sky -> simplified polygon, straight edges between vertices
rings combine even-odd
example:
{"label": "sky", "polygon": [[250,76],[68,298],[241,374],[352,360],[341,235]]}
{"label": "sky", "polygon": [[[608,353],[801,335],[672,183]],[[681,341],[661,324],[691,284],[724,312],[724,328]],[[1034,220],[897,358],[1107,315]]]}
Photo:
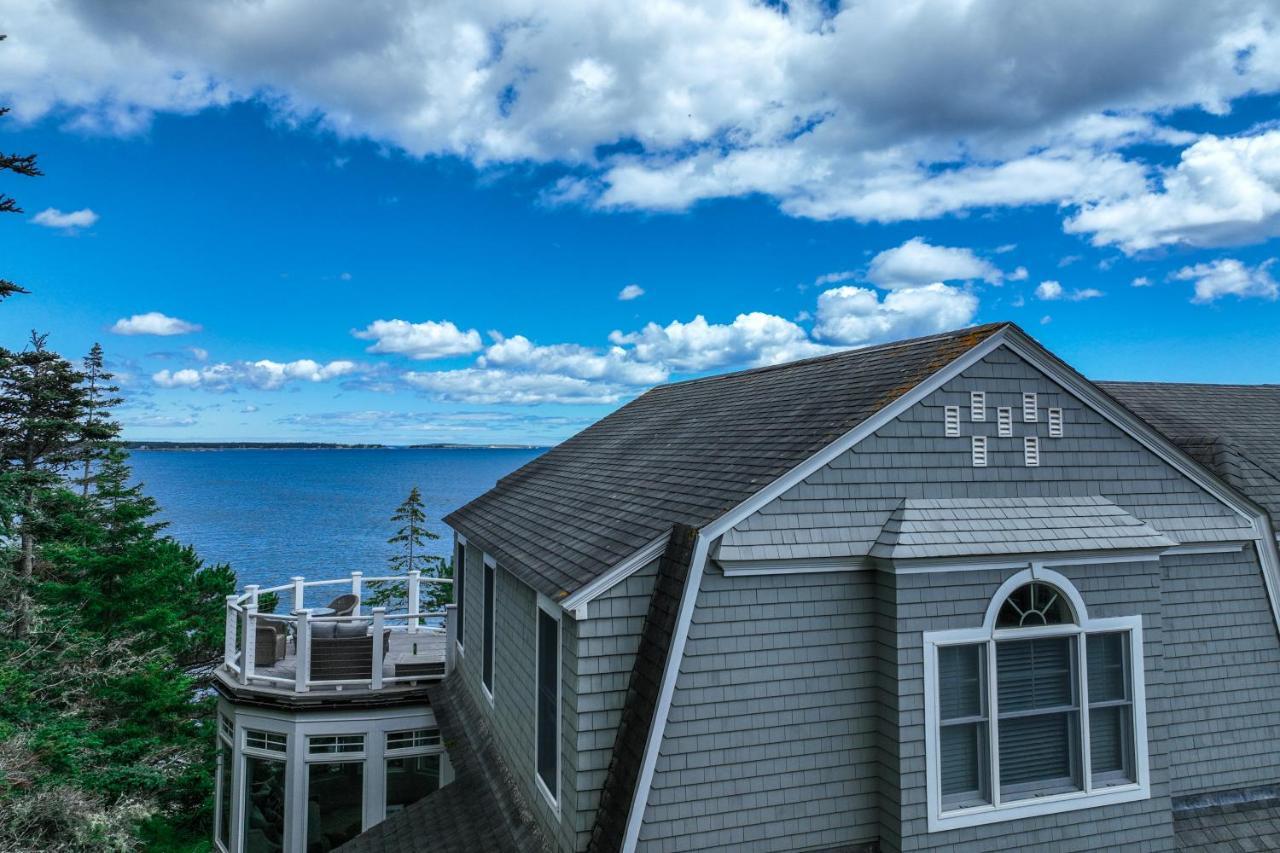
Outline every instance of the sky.
{"label": "sky", "polygon": [[1280,383],[1280,5],[1274,2],[1057,2],[890,0],[838,3],[668,2],[259,0],[255,2],[0,0],[0,105],[0,152],[38,152],[43,178],[0,175],[0,193],[16,197],[25,212],[0,216],[0,274],[31,290],[0,305],[0,345],[19,349],[33,328],[69,357],[101,341],[127,402],[118,412],[127,439],[554,444],[658,383],[773,363],[991,321],[1012,320],[1092,379]]}

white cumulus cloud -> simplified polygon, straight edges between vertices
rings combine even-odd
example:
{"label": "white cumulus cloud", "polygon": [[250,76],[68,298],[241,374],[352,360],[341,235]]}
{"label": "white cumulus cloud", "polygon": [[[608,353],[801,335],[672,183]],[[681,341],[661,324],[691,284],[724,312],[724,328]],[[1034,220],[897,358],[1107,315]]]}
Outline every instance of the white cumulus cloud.
{"label": "white cumulus cloud", "polygon": [[1065,224],[1069,232],[1091,234],[1094,245],[1116,245],[1128,254],[1171,244],[1204,247],[1257,243],[1280,234],[1280,129],[1236,137],[1207,137],[1183,150],[1178,165],[1162,171],[1148,191],[1089,205]]}
{"label": "white cumulus cloud", "polygon": [[88,208],[66,212],[50,207],[36,214],[31,220],[35,223],[47,227],[64,230],[73,230],[90,227],[98,221],[99,217],[97,213]]}
{"label": "white cumulus cloud", "polygon": [[1035,294],[1039,299],[1046,301],[1054,301],[1064,299],[1068,301],[1082,301],[1099,298],[1105,295],[1101,290],[1094,288],[1081,288],[1066,290],[1057,280],[1046,280],[1036,287]]}
{"label": "white cumulus cloud", "polygon": [[202,326],[175,317],[171,317],[159,312],[152,311],[142,314],[137,314],[117,320],[109,330],[115,334],[130,336],[144,335],[165,336],[183,335],[201,331]]}
{"label": "white cumulus cloud", "polygon": [[243,385],[264,390],[276,390],[296,381],[316,383],[353,375],[365,369],[353,361],[337,360],[322,364],[309,358],[288,362],[279,362],[267,359],[255,361],[223,362],[198,368],[185,368],[174,371],[164,369],[152,374],[152,381],[161,388],[198,388],[219,392],[229,391]]}
{"label": "white cumulus cloud", "polygon": [[819,297],[814,335],[823,341],[844,345],[858,345],[933,333],[971,324],[978,307],[978,299],[969,291],[939,283],[892,291],[881,297],[876,290],[853,286],[842,286],[823,292]]}
{"label": "white cumulus cloud", "polygon": [[474,353],[481,349],[483,345],[479,332],[474,329],[463,331],[450,321],[429,321],[414,323],[398,319],[388,320],[376,320],[362,330],[355,330],[351,333],[358,339],[376,341],[366,349],[370,352],[402,354],[417,360],[432,360]]}
{"label": "white cumulus cloud", "polygon": [[911,288],[938,282],[980,280],[995,284],[1000,283],[1005,275],[989,262],[978,257],[969,248],[956,248],[931,245],[920,237],[915,237],[895,248],[883,251],[872,259],[866,278],[873,284],[886,289]]}
{"label": "white cumulus cloud", "polygon": [[464,368],[459,370],[407,372],[402,377],[410,386],[442,400],[488,405],[497,404],[527,405],[553,403],[574,404],[614,404],[633,389],[557,374],[523,373],[498,369]]}
{"label": "white cumulus cloud", "polygon": [[1241,299],[1256,298],[1274,301],[1280,296],[1280,289],[1269,271],[1274,264],[1274,258],[1251,268],[1237,259],[1226,258],[1181,268],[1172,276],[1177,280],[1194,281],[1194,295],[1192,301],[1201,304],[1213,302],[1222,297],[1230,295]]}
{"label": "white cumulus cloud", "polygon": [[630,301],[636,299],[645,294],[645,290],[637,284],[629,284],[622,288],[617,297],[620,301]]}
{"label": "white cumulus cloud", "polygon": [[739,314],[730,324],[711,323],[701,314],[687,322],[673,321],[664,326],[651,322],[638,331],[627,333],[617,330],[611,333],[610,341],[620,347],[628,347],[641,362],[665,365],[673,371],[700,371],[731,365],[766,365],[801,358],[826,352],[826,348],[810,340],[804,329],[786,318],[761,312]]}

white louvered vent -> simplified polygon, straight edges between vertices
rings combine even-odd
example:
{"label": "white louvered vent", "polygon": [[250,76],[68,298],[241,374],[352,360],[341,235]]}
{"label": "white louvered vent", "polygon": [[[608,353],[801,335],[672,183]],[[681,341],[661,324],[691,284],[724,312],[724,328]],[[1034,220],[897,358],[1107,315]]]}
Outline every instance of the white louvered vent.
{"label": "white louvered vent", "polygon": [[986,403],[985,392],[979,391],[973,391],[971,394],[971,401],[970,405],[971,413],[971,420],[977,422],[986,421]]}
{"label": "white louvered vent", "polygon": [[1049,436],[1055,438],[1063,437],[1063,410],[1060,408],[1050,408],[1048,411],[1048,422]]}
{"label": "white louvered vent", "polygon": [[1036,422],[1038,419],[1038,404],[1037,393],[1023,393],[1023,418],[1024,422]]}
{"label": "white louvered vent", "polygon": [[987,440],[987,436],[972,436],[972,465],[975,467],[986,467],[988,463]]}
{"label": "white louvered vent", "polygon": [[1026,467],[1037,467],[1040,463],[1040,451],[1039,438],[1034,436],[1026,436],[1024,439],[1024,459]]}
{"label": "white louvered vent", "polygon": [[945,435],[948,437],[958,437],[960,434],[960,406],[945,406]]}
{"label": "white louvered vent", "polygon": [[999,407],[997,410],[998,434],[1001,437],[1011,437],[1013,434],[1012,421],[1012,411],[1011,407]]}

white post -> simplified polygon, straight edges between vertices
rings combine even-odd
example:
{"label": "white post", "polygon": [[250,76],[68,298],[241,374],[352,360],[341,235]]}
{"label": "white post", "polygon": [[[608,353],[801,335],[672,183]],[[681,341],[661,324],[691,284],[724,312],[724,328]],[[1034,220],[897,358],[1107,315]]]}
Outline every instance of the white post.
{"label": "white post", "polygon": [[352,614],[357,616],[361,614],[362,584],[362,580],[363,572],[354,570],[351,574],[351,591],[357,598],[356,606]]}
{"label": "white post", "polygon": [[372,666],[371,689],[380,690],[383,686],[383,640],[385,607],[376,607],[371,610],[373,615],[372,636]]}
{"label": "white post", "polygon": [[410,633],[417,633],[419,626],[420,600],[419,590],[421,570],[414,569],[408,572],[407,590],[409,619],[408,621]]}
{"label": "white post", "polygon": [[[256,640],[257,604],[251,602],[245,607],[242,625],[240,684],[246,684],[252,676],[256,654]],[[256,587],[249,587],[254,590],[256,597]]]}
{"label": "white post", "polygon": [[311,647],[310,614],[310,609],[298,609],[296,628],[297,632],[296,643],[295,692],[300,693],[308,692],[309,688]]}
{"label": "white post", "polygon": [[292,610],[296,611],[301,610],[305,607],[304,596],[304,582],[305,578],[302,576],[293,576],[291,580],[293,584],[293,591],[294,601]]}
{"label": "white post", "polygon": [[259,585],[246,585],[246,594],[248,597],[247,603],[255,607],[256,608],[259,604]]}
{"label": "white post", "polygon": [[230,670],[235,661],[237,626],[237,614],[235,609],[237,596],[233,594],[226,596],[226,613],[224,637],[224,665]]}
{"label": "white post", "polygon": [[445,675],[450,675],[456,664],[456,644],[457,634],[456,615],[457,605],[453,603],[445,604],[446,651],[445,658]]}

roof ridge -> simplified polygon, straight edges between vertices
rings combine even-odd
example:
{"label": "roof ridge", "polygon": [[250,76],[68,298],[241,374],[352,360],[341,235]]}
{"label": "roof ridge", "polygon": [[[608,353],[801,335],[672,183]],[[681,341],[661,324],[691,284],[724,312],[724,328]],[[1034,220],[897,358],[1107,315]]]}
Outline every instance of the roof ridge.
{"label": "roof ridge", "polygon": [[1222,383],[1188,382],[1152,381],[1144,380],[1091,380],[1096,384],[1106,386],[1151,386],[1197,388],[1265,389],[1271,389],[1280,390],[1280,383]]}
{"label": "roof ridge", "polygon": [[1011,321],[999,321],[954,329],[923,336],[842,350],[836,352],[768,365],[659,384],[652,387],[649,391],[686,386],[698,383],[731,379],[751,375],[794,368],[859,355],[883,352],[965,334],[989,330],[993,333],[1000,328],[1017,326]]}

